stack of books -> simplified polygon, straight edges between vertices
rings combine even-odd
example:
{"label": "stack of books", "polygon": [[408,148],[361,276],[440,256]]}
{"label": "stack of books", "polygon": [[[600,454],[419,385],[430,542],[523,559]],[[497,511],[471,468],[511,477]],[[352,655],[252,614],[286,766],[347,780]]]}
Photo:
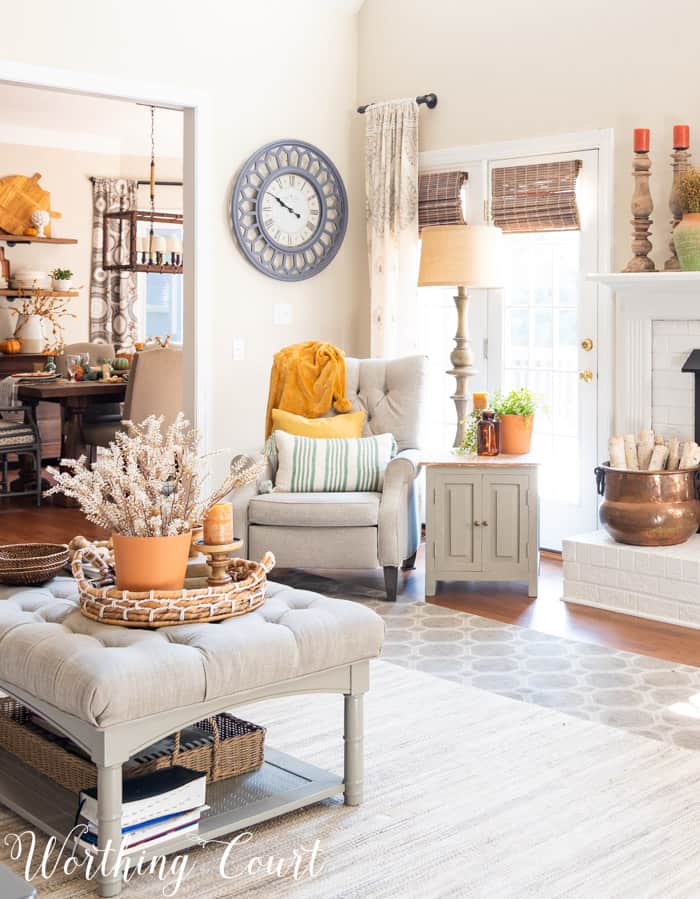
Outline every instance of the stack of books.
{"label": "stack of books", "polygon": [[[206,774],[178,766],[174,766],[148,775],[123,781],[122,802],[122,843],[125,849],[148,849],[158,844],[186,834],[192,834],[198,830],[201,814],[205,810]],[[85,849],[97,848],[98,840],[97,788],[91,788],[80,793],[76,824],[84,825],[86,829],[80,840]]]}

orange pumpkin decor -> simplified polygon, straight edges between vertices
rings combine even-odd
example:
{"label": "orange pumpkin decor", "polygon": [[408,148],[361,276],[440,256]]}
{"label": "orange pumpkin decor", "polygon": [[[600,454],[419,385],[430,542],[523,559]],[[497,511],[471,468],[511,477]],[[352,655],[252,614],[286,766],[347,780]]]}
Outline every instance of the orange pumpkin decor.
{"label": "orange pumpkin decor", "polygon": [[14,338],[9,338],[0,342],[0,352],[4,354],[16,354],[20,352],[21,348],[21,344],[19,340]]}

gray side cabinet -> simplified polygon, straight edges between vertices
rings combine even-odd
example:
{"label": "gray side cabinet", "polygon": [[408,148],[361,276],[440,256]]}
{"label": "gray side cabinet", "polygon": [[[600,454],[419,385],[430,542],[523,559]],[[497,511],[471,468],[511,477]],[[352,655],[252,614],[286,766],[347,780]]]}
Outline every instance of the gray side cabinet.
{"label": "gray side cabinet", "polygon": [[481,460],[462,463],[427,464],[426,499],[426,595],[434,595],[437,581],[465,580],[528,581],[528,596],[536,597],[539,559],[537,464],[511,464]]}

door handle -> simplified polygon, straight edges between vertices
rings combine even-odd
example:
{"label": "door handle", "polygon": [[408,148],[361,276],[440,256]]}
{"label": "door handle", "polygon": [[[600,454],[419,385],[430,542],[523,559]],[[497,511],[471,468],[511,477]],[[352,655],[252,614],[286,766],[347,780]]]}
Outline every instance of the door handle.
{"label": "door handle", "polygon": [[585,369],[579,372],[579,379],[589,384],[593,379],[593,372],[589,369]]}
{"label": "door handle", "polygon": [[479,527],[481,523],[479,521],[475,520],[473,523],[474,527]]}
{"label": "door handle", "polygon": [[583,351],[588,352],[592,351],[593,347],[593,340],[589,337],[585,337],[587,338],[582,339],[580,346]]}
{"label": "door handle", "polygon": [[486,521],[482,521],[482,526],[486,527],[488,526],[488,522]]}

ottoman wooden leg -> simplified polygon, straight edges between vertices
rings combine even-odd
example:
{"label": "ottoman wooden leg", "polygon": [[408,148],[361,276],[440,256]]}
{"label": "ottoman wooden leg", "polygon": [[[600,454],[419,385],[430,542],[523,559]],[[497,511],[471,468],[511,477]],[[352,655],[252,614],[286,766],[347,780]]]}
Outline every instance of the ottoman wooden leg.
{"label": "ottoman wooden leg", "polygon": [[344,699],[344,782],[345,786],[344,801],[346,805],[354,806],[361,804],[363,797],[363,698],[362,694],[354,695],[345,694]]}
{"label": "ottoman wooden leg", "polygon": [[98,894],[102,897],[114,897],[120,894],[122,885],[121,870],[115,870],[121,839],[122,793],[122,765],[98,766],[98,845],[101,850],[110,847],[104,862],[106,870],[110,874],[98,878]]}

